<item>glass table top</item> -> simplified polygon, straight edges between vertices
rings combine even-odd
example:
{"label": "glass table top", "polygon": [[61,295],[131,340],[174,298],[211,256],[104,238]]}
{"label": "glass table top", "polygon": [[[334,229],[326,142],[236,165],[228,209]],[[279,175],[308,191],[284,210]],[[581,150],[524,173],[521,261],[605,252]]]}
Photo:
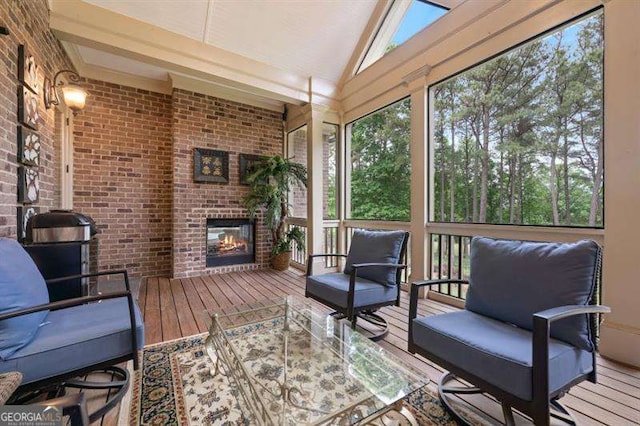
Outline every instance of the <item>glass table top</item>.
{"label": "glass table top", "polygon": [[427,384],[428,380],[416,374],[400,360],[350,327],[348,321],[338,321],[303,299],[288,297],[211,312],[211,325],[206,343],[207,351],[212,361],[212,374],[226,374],[239,393],[241,406],[250,410],[251,424],[277,425],[332,424],[348,425],[367,422],[393,409],[402,398]]}

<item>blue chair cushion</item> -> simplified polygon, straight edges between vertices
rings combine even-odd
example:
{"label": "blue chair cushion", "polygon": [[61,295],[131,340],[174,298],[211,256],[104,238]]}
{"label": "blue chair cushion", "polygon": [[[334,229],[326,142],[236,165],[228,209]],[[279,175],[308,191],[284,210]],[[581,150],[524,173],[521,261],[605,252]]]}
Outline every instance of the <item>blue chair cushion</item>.
{"label": "blue chair cushion", "polygon": [[[352,239],[344,270],[344,274],[350,274],[352,269],[352,264],[365,263],[389,263],[398,264],[399,263],[403,243],[407,235],[405,231],[379,231],[355,230]],[[389,286],[396,286],[396,278],[397,268],[379,267],[369,267],[358,270],[358,276]]]}
{"label": "blue chair cushion", "polygon": [[[491,239],[483,237],[473,237],[471,244],[471,266],[469,290],[467,296],[466,309],[502,321],[514,324],[527,330],[533,330],[533,313],[564,305],[587,305],[592,298],[595,288],[599,247],[595,242],[586,240],[573,243],[546,243]],[[590,333],[588,315],[581,315],[560,320],[552,324],[551,336],[591,352],[594,348]]]}
{"label": "blue chair cushion", "polygon": [[[338,306],[347,309],[348,305],[349,276],[339,272],[321,275],[309,276],[306,281],[306,291],[316,297],[333,303]],[[356,282],[355,286],[354,301],[354,307],[361,307],[381,303],[395,301],[397,296],[397,287],[384,286],[372,281],[359,277]]]}
{"label": "blue chair cushion", "polygon": [[[120,357],[131,353],[131,331],[127,298],[117,298],[104,301],[100,303],[93,303],[50,312],[45,323],[41,326],[33,341],[28,345],[19,350],[6,360],[0,363],[0,372],[17,371],[23,373],[23,384],[29,383],[71,372]],[[138,350],[144,346],[144,330],[142,317],[136,303],[135,310]]]}
{"label": "blue chair cushion", "polygon": [[[17,241],[6,238],[0,238],[0,314],[19,310],[50,302],[46,284],[41,274],[31,258]],[[22,316],[0,322],[0,360],[5,360],[18,350],[32,341],[40,325],[47,315],[48,311],[44,311]]]}
{"label": "blue chair cushion", "polygon": [[[455,312],[427,317],[416,318],[413,323],[413,339],[418,346],[440,358],[445,360],[499,388],[524,400],[532,401],[532,332],[468,311]],[[592,353],[575,347],[559,340],[551,339],[549,349],[549,384],[551,393],[559,390],[574,379],[592,371]]]}

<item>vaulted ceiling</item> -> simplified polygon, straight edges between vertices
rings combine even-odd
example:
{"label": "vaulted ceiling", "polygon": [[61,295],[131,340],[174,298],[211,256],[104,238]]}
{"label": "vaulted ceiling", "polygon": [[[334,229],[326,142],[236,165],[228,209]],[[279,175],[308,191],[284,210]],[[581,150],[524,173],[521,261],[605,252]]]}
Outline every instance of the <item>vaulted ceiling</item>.
{"label": "vaulted ceiling", "polygon": [[[129,0],[50,0],[52,12],[52,28],[62,41],[80,72],[95,78],[95,70],[133,76],[155,82],[159,85],[188,76],[245,92],[254,92],[249,86],[256,83],[249,77],[236,83],[224,73],[216,73],[214,69],[201,70],[195,67],[193,71],[172,60],[168,61],[152,52],[154,43],[163,44],[158,48],[190,55],[197,50],[200,61],[221,66],[225,70],[239,69],[242,74],[254,74],[256,79],[279,80],[278,84],[301,90],[301,94],[283,94],[279,102],[302,101],[313,90],[330,98],[373,15],[386,0],[183,0],[161,1]],[[270,97],[269,84],[264,84],[266,98]],[[311,89],[310,77],[315,81]]]}
{"label": "vaulted ceiling", "polygon": [[375,7],[376,0],[336,1],[321,0],[317,1],[305,0],[297,1],[275,0],[187,0],[154,2],[135,0],[84,0],[90,3],[150,24],[229,51],[266,64],[302,75],[322,78],[331,81],[338,81]]}

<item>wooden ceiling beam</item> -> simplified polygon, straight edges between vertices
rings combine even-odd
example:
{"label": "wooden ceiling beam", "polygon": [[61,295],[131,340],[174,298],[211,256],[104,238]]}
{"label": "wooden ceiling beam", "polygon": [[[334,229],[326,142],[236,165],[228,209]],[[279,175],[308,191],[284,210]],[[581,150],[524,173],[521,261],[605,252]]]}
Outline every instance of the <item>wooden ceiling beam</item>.
{"label": "wooden ceiling beam", "polygon": [[[164,68],[168,71],[212,82],[279,101],[297,104],[309,102],[309,76],[301,76],[189,38],[93,5],[77,0],[70,0],[62,2],[52,2],[50,25],[52,30],[60,40],[97,49]],[[313,100],[334,109],[338,107],[335,85],[329,82],[314,85]]]}

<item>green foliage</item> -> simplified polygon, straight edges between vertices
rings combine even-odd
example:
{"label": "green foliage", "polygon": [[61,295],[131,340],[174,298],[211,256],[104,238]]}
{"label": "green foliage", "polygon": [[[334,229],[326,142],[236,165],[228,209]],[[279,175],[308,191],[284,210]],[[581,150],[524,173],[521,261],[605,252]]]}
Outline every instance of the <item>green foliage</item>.
{"label": "green foliage", "polygon": [[259,211],[263,209],[265,223],[271,232],[273,244],[273,255],[286,251],[290,251],[291,243],[293,241],[304,245],[304,236],[300,230],[295,228],[285,232],[286,220],[289,214],[288,193],[294,185],[307,186],[307,171],[304,166],[293,162],[280,156],[273,156],[255,165],[253,172],[246,178],[250,184],[250,192],[243,200],[250,216],[255,219]]}
{"label": "green foliage", "polygon": [[275,243],[272,251],[272,255],[276,255],[283,252],[292,251],[292,243],[295,242],[298,247],[304,247],[305,241],[305,236],[302,230],[298,227],[291,227],[288,231],[284,233],[283,237]]}
{"label": "green foliage", "polygon": [[398,220],[408,221],[410,217],[410,181],[411,177],[410,158],[410,99],[405,99],[382,110],[358,120],[351,125],[351,219]]}
{"label": "green foliage", "polygon": [[602,99],[603,89],[603,17],[600,13],[544,38],[528,44],[472,69],[432,88],[434,95],[434,211],[436,221],[547,225],[601,226],[603,207],[602,189],[603,185],[602,137],[603,117]]}

